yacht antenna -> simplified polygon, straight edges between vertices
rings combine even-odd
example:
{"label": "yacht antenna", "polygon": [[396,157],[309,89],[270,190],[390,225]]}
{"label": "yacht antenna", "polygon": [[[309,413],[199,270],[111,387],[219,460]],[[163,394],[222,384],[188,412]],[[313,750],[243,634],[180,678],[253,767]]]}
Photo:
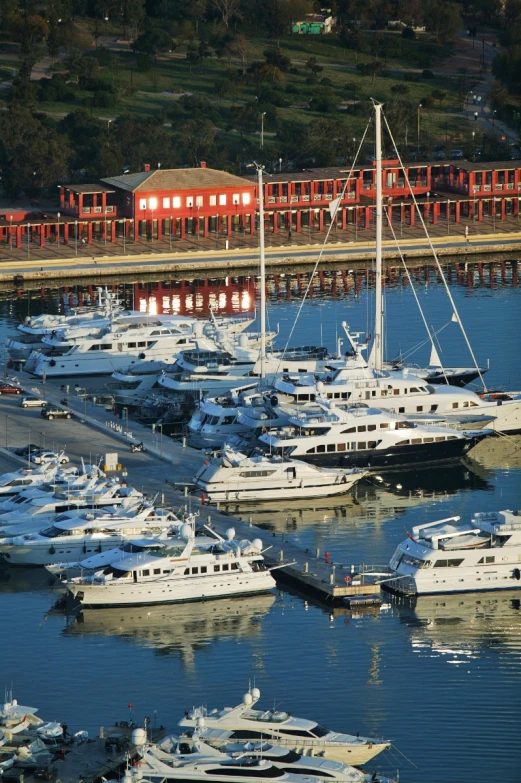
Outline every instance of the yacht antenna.
{"label": "yacht antenna", "polygon": [[265,376],[266,346],[266,312],[265,289],[265,248],[264,225],[264,204],[263,181],[263,166],[259,164],[255,163],[258,179],[259,209],[259,231],[260,253],[260,284],[261,288],[260,295],[260,329],[261,333],[260,342],[260,370],[261,386]]}
{"label": "yacht antenna", "polygon": [[382,104],[377,102],[373,99],[375,114],[376,162],[376,268],[375,291],[375,325],[373,346],[369,360],[369,365],[376,370],[381,370],[383,365],[383,309],[382,286],[382,230],[383,222],[382,199],[382,139],[381,120]]}

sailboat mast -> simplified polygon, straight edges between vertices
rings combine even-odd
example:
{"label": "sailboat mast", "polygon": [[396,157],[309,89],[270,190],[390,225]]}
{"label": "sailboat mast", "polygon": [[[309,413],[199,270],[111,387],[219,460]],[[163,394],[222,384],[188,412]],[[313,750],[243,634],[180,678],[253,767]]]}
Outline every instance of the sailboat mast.
{"label": "sailboat mast", "polygon": [[260,343],[260,374],[261,380],[265,378],[266,342],[266,307],[265,294],[266,290],[265,279],[265,248],[264,225],[264,204],[263,181],[263,169],[260,165],[257,167],[258,181],[259,203],[259,229],[260,251],[260,327],[261,334]]}
{"label": "sailboat mast", "polygon": [[382,237],[383,221],[382,168],[382,142],[381,115],[382,105],[375,102],[374,106],[375,112],[376,156],[376,267],[375,290],[375,329],[372,356],[372,365],[374,369],[381,370],[383,366],[383,307],[382,284]]}

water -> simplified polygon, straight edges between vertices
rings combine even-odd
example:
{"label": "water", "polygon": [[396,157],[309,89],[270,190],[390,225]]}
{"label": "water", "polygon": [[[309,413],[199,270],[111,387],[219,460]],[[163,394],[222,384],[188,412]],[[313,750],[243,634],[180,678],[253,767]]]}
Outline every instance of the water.
{"label": "water", "polygon": [[[71,729],[95,729],[128,717],[131,702],[133,717],[173,727],[185,709],[203,702],[210,707],[237,704],[252,677],[261,690],[263,705],[281,704],[297,715],[312,717],[336,729],[390,738],[420,769],[414,769],[398,755],[382,754],[367,765],[367,769],[400,770],[400,780],[421,783],[500,780],[504,783],[518,782],[521,757],[518,725],[521,712],[521,592],[422,598],[415,603],[393,602],[379,610],[357,613],[327,609],[286,591],[269,596],[196,605],[87,612],[78,620],[51,610],[57,596],[40,570],[0,570],[0,604],[1,630],[0,683],[12,684],[19,702],[37,705],[46,719],[65,719]],[[288,532],[305,548],[330,552],[331,559],[341,563],[385,563],[411,525],[457,514],[465,518],[476,511],[520,507],[521,437],[484,441],[464,465],[403,474],[388,481],[359,485],[355,501],[340,499],[313,504],[284,504],[265,510],[239,509],[266,528],[265,541],[274,533]],[[492,360],[487,384],[521,389],[521,369],[518,359],[520,295],[508,267],[503,281],[497,266],[495,288],[489,285],[488,272],[470,288],[467,275],[459,283],[453,270],[451,290],[480,364]],[[292,344],[325,344],[332,348],[342,320],[363,331],[371,315],[371,297],[362,278],[355,293],[353,276],[348,294],[342,282],[333,296],[330,277],[304,308],[292,339]],[[387,286],[388,356],[422,339],[423,330],[410,289],[399,278]],[[298,302],[288,290],[297,286],[295,277],[269,281],[270,324],[280,323],[280,345],[289,333]],[[430,325],[439,328],[451,320],[444,290],[431,270],[428,282],[423,269],[414,284]],[[467,351],[454,323],[439,335],[446,364],[470,364]],[[26,297],[13,305],[6,296],[3,330],[26,305]],[[419,363],[427,362],[428,347],[417,354]],[[46,301],[59,301],[52,291]],[[223,282],[221,294],[230,294]]]}

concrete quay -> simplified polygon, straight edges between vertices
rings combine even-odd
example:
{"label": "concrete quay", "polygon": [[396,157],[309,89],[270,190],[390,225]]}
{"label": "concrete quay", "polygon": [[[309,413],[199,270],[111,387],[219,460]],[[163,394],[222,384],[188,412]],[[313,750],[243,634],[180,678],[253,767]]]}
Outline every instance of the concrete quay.
{"label": "concrete quay", "polygon": [[[12,449],[29,443],[54,450],[64,449],[74,465],[82,461],[102,464],[105,453],[116,452],[128,483],[155,499],[156,504],[163,503],[182,515],[191,512],[199,515],[199,525],[208,524],[222,536],[232,526],[238,538],[260,538],[268,549],[265,554],[267,563],[277,567],[273,573],[279,582],[289,584],[330,604],[338,603],[355,596],[368,596],[379,592],[378,587],[363,578],[352,579],[352,565],[327,561],[325,553],[304,551],[283,534],[267,531],[253,525],[248,518],[242,519],[223,510],[203,504],[200,497],[189,494],[189,487],[195,473],[203,463],[204,454],[147,428],[137,422],[117,419],[110,411],[69,393],[66,407],[74,413],[73,420],[57,419],[49,421],[40,415],[40,409],[21,407],[18,395],[0,395],[0,452],[19,463],[25,462],[12,454]],[[29,394],[44,395],[43,383],[25,373],[8,374],[6,380],[17,383]],[[64,398],[60,381],[46,381],[45,397],[50,403],[59,405]],[[129,446],[133,442],[143,442],[146,451],[132,453]],[[108,427],[107,422],[122,428],[121,432]],[[284,562],[289,564],[284,567],[278,567]]]}
{"label": "concrete quay", "polygon": [[[71,248],[65,246],[35,258],[16,250],[0,262],[0,281],[21,285],[25,281],[42,281],[52,280],[72,282],[81,279],[99,281],[103,278],[135,277],[145,275],[183,274],[207,272],[226,273],[239,272],[257,274],[259,250],[257,245],[240,245],[227,251],[195,246],[182,251],[164,249],[160,252],[121,253],[122,249],[115,247],[110,254],[100,249],[95,255],[83,253],[71,257]],[[510,255],[521,253],[521,232],[516,224],[509,232],[470,234],[468,239],[461,235],[444,234],[430,237],[434,247],[442,263],[456,262],[476,256],[500,260]],[[293,242],[266,248],[266,267],[271,270],[291,268],[313,264],[317,259],[325,235],[310,243],[303,239],[300,244]],[[359,240],[341,241],[331,236],[322,254],[322,263],[330,265],[347,263],[364,268],[374,259],[374,239],[372,235]],[[432,252],[427,238],[407,235],[398,239],[400,251],[394,239],[386,238],[383,243],[383,258],[386,265],[401,264],[400,253],[406,255],[409,264],[432,263]]]}

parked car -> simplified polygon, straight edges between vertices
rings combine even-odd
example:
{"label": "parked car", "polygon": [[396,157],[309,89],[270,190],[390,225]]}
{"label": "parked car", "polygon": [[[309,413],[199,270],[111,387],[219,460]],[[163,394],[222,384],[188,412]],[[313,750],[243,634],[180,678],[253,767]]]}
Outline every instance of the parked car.
{"label": "parked car", "polygon": [[30,458],[32,463],[39,465],[41,464],[58,460],[60,464],[65,464],[69,462],[69,457],[62,452],[58,453],[49,451],[38,450],[34,454],[31,454]]}
{"label": "parked car", "polygon": [[48,405],[47,401],[41,399],[37,397],[23,397],[20,404],[23,408],[32,407],[40,407]]}
{"label": "parked car", "polygon": [[41,450],[41,447],[34,444],[28,444],[28,445],[15,449],[14,452],[15,455],[23,457],[27,457],[29,453],[33,453]]}
{"label": "parked car", "polygon": [[17,386],[11,384],[5,383],[0,384],[0,394],[16,394],[18,395],[23,393],[23,389]]}
{"label": "parked car", "polygon": [[437,150],[433,155],[433,160],[437,160],[441,161],[445,160],[446,155],[444,151],[442,150]]}
{"label": "parked car", "polygon": [[459,160],[464,158],[464,155],[463,150],[459,149],[451,149],[450,152],[449,159],[454,160]]}
{"label": "parked car", "polygon": [[69,410],[53,406],[45,405],[41,410],[41,416],[51,420],[55,418],[62,418],[71,419],[73,414]]}

